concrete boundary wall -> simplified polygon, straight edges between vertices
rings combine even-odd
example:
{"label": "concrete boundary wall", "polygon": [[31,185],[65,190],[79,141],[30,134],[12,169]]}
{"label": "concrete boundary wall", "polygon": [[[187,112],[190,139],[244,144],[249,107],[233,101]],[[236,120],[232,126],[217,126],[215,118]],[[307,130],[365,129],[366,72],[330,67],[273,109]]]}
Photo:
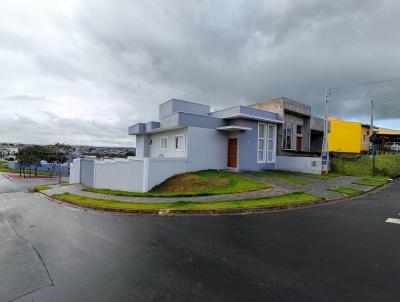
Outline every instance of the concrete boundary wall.
{"label": "concrete boundary wall", "polygon": [[102,188],[119,190],[137,192],[147,192],[153,187],[159,184],[171,176],[187,172],[187,158],[143,158],[129,157],[126,159],[100,160],[89,158],[75,159],[70,166],[71,172],[69,182],[72,184],[80,183],[87,186],[97,188]]}
{"label": "concrete boundary wall", "polygon": [[322,163],[320,157],[310,157],[288,156],[276,156],[276,169],[296,172],[300,172],[316,174],[321,174],[321,169]]}

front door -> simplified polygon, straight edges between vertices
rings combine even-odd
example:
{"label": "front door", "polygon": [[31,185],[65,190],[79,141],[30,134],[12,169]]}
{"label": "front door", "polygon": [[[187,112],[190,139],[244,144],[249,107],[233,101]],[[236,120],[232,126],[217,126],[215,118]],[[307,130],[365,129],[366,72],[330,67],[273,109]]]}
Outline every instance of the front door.
{"label": "front door", "polygon": [[228,167],[235,168],[237,167],[237,138],[229,138],[228,141]]}

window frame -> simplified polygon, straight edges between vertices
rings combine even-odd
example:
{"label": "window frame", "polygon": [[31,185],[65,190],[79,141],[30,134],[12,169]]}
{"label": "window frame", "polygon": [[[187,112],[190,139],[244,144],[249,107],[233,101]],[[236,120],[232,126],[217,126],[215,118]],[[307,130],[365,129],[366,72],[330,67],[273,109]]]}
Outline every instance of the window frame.
{"label": "window frame", "polygon": [[[167,150],[168,148],[168,137],[160,137],[160,150]],[[163,140],[165,140],[165,148],[163,148]]]}
{"label": "window frame", "polygon": [[[284,123],[284,131],[283,148],[285,150],[294,150],[293,147],[293,136],[294,138],[293,131],[293,123]],[[290,141],[289,139],[290,144],[290,148],[287,148],[287,144],[288,140],[287,139],[287,130],[290,130]]]}
{"label": "window frame", "polygon": [[[299,124],[296,124],[296,136],[303,136],[303,125]],[[299,134],[298,130],[299,129],[301,130]]]}
{"label": "window frame", "polygon": [[[257,143],[257,163],[266,163],[266,143],[265,145],[266,140],[266,136],[268,129],[266,126],[269,124],[259,122],[258,125],[257,130],[258,128]],[[264,128],[264,135],[262,138],[260,135],[260,126],[263,126]],[[263,142],[263,147],[264,148],[260,149],[260,140],[264,141]],[[262,160],[259,159],[259,153],[262,152]]]}
{"label": "window frame", "polygon": [[[267,135],[266,154],[266,162],[269,163],[275,163],[276,161],[276,146],[277,132],[277,128],[276,124],[267,124]],[[268,153],[270,152],[272,153],[272,157],[270,161],[268,158]],[[272,141],[272,149],[269,149],[269,142]],[[270,129],[272,128],[272,133],[270,133]]]}
{"label": "window frame", "polygon": [[[173,150],[176,151],[184,151],[185,149],[185,144],[184,135],[182,134],[178,135],[175,135],[174,137],[174,141]],[[179,140],[178,143],[178,149],[177,147],[177,143],[176,139],[179,138],[183,139],[182,140],[182,148],[179,148]]]}

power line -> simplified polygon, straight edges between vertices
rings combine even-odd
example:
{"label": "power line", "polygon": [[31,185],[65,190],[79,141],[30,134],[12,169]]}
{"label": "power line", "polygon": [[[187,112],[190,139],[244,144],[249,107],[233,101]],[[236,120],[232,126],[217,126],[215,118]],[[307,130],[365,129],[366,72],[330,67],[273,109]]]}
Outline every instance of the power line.
{"label": "power line", "polygon": [[343,101],[360,100],[370,100],[368,99],[373,98],[385,96],[400,95],[400,91],[395,92],[386,94],[382,94],[370,95],[362,97],[357,98],[339,99],[330,99],[329,102]]}
{"label": "power line", "polygon": [[339,87],[329,88],[329,91],[342,89],[349,88],[357,87],[362,86],[366,86],[370,85],[383,83],[388,82],[397,81],[395,80],[400,80],[400,77],[396,77],[398,78],[394,78],[386,80],[372,82],[357,84],[347,86],[343,86]]}

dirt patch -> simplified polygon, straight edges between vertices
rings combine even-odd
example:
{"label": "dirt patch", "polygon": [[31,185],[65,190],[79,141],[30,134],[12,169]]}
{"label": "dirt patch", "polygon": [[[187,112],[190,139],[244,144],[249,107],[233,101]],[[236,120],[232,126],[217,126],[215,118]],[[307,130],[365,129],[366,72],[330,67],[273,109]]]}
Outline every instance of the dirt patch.
{"label": "dirt patch", "polygon": [[226,186],[230,184],[230,180],[226,178],[219,176],[206,176],[208,177],[188,173],[188,174],[177,175],[172,177],[162,184],[153,189],[151,192],[186,192],[184,193],[203,191],[222,187]]}

